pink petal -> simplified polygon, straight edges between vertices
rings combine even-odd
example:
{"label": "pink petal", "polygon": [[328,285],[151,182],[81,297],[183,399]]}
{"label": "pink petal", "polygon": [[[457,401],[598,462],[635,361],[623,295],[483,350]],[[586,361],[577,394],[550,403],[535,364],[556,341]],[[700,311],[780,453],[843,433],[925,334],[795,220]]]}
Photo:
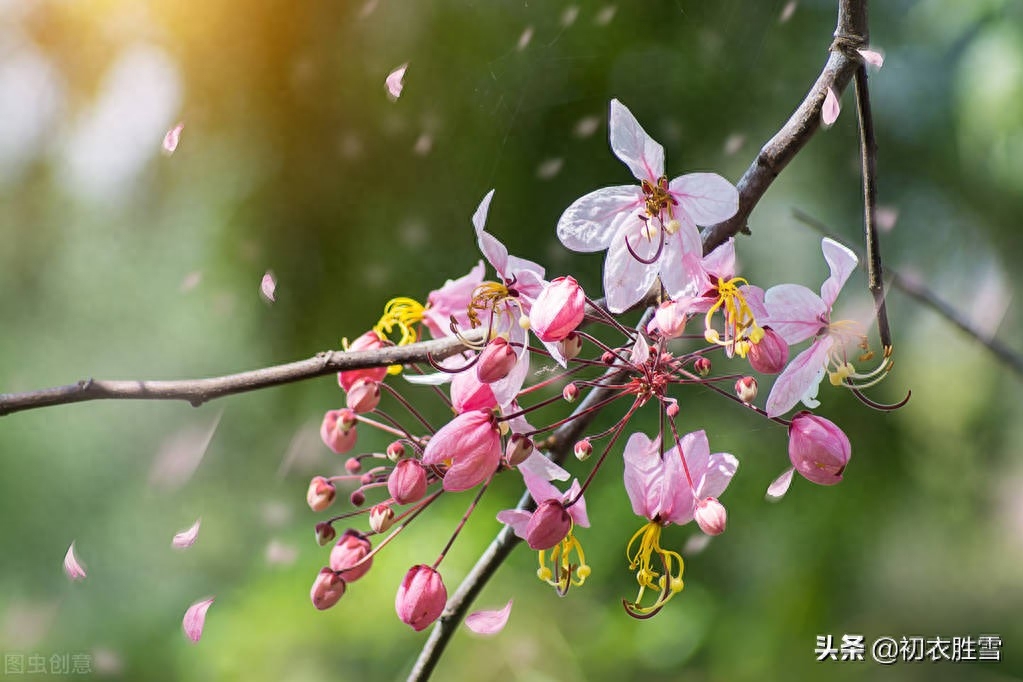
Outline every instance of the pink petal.
{"label": "pink petal", "polygon": [[630,353],[630,362],[636,365],[644,365],[649,358],[650,351],[648,343],[644,337],[640,334],[637,338]]}
{"label": "pink petal", "polygon": [[628,185],[603,188],[587,194],[573,202],[565,211],[559,220],[557,227],[557,234],[563,245],[568,249],[579,252],[587,252],[600,251],[608,248],[614,236],[619,217],[639,209],[643,202],[641,189],[635,185]]}
{"label": "pink petal", "polygon": [[493,635],[499,633],[505,626],[510,615],[513,601],[509,600],[505,607],[499,610],[483,610],[474,612],[465,617],[465,625],[472,631],[478,634],[485,635]]}
{"label": "pink petal", "polygon": [[403,80],[409,63],[404,63],[389,73],[385,80],[386,87],[389,97],[392,101],[396,101],[401,96],[404,85]]}
{"label": "pink petal", "polygon": [[201,521],[201,516],[190,528],[176,534],[172,540],[172,547],[179,548],[186,548],[192,546],[197,539]]}
{"label": "pink petal", "polygon": [[768,314],[768,320],[761,322],[770,326],[790,345],[809,339],[819,332],[824,325],[829,313],[828,307],[820,297],[802,285],[792,284],[783,284],[772,287],[765,293],[764,301]]}
{"label": "pink petal", "polygon": [[67,551],[64,560],[64,570],[68,578],[73,581],[81,580],[87,577],[86,570],[76,557],[74,549],[74,542],[72,542]]}
{"label": "pink petal", "polygon": [[716,173],[692,173],[672,179],[669,184],[669,190],[680,203],[680,208],[698,225],[711,225],[731,218],[738,210],[738,190],[727,180]]}
{"label": "pink petal", "polygon": [[823,125],[827,127],[832,125],[838,118],[840,111],[840,106],[839,101],[833,89],[829,86],[824,101],[821,112],[821,118]]}
{"label": "pink petal", "polygon": [[882,68],[884,61],[884,55],[878,51],[867,49],[858,49],[857,51],[866,63],[879,69]]}
{"label": "pink petal", "polygon": [[272,271],[267,271],[262,278],[260,286],[260,293],[267,301],[273,303],[275,300],[276,281]]}
{"label": "pink petal", "polygon": [[658,483],[663,477],[664,464],[658,454],[660,440],[659,436],[652,441],[644,434],[636,433],[631,435],[624,448],[624,483],[634,514],[650,519],[658,512],[660,501]]}
{"label": "pink petal", "polygon": [[215,599],[212,597],[192,604],[186,611],[182,623],[185,634],[196,644],[201,637],[203,632],[207,612]]}
{"label": "pink petal", "polygon": [[488,261],[502,278],[506,278],[508,267],[508,252],[506,247],[497,239],[485,231],[486,222],[490,204],[494,194],[493,188],[484,196],[472,217],[472,222],[474,226],[480,250]]}
{"label": "pink petal", "polygon": [[821,298],[830,309],[848,278],[858,263],[858,257],[848,248],[829,238],[823,238],[822,243],[822,251],[831,271],[830,277],[821,286]]}
{"label": "pink petal", "polygon": [[179,143],[181,134],[185,124],[181,122],[174,127],[167,131],[162,143],[163,149],[168,155],[173,153],[176,149]]}
{"label": "pink petal", "polygon": [[737,470],[739,462],[734,456],[728,453],[714,453],[710,455],[707,469],[698,487],[697,496],[701,498],[708,497],[719,497],[727,487]]}
{"label": "pink petal", "polygon": [[658,260],[651,264],[640,262],[629,249],[628,245],[645,260],[649,260],[656,253],[657,245],[654,241],[643,236],[644,223],[629,214],[627,223],[620,227],[616,227],[616,233],[607,252],[604,269],[603,284],[609,310],[614,313],[621,313],[644,297],[657,276],[659,269]]}
{"label": "pink petal", "polygon": [[829,335],[819,339],[793,359],[775,381],[765,406],[768,417],[772,418],[782,415],[796,405],[805,395],[819,384],[833,340]]}
{"label": "pink petal", "polygon": [[654,182],[664,174],[664,151],[662,146],[651,138],[640,125],[629,109],[616,99],[611,101],[609,130],[611,147],[616,156],[628,166],[636,179]]}
{"label": "pink petal", "polygon": [[878,206],[876,212],[875,218],[878,228],[884,232],[890,232],[895,226],[899,216],[899,208],[892,206]]}
{"label": "pink petal", "polygon": [[794,467],[789,467],[769,485],[766,496],[769,501],[778,501],[785,495],[789,488],[792,481],[794,471]]}

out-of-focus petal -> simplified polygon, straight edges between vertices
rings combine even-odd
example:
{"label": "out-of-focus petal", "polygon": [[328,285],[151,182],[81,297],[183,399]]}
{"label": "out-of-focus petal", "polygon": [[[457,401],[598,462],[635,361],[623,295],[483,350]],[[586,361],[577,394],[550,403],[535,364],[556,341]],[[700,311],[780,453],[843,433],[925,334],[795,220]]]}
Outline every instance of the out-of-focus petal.
{"label": "out-of-focus petal", "polygon": [[789,467],[771,483],[767,490],[766,497],[769,501],[778,501],[787,493],[792,481],[794,471],[794,467]]}
{"label": "out-of-focus petal", "polygon": [[858,257],[848,248],[829,238],[823,238],[822,243],[822,251],[830,269],[831,275],[821,286],[821,298],[830,310],[841,289],[858,263]]}
{"label": "out-of-focus petal", "polygon": [[267,271],[262,278],[260,286],[260,293],[266,300],[272,303],[275,302],[275,294],[277,283],[272,271]]}
{"label": "out-of-focus petal", "polygon": [[664,174],[664,151],[662,146],[651,138],[640,125],[629,109],[616,99],[611,101],[609,130],[610,144],[615,155],[626,164],[637,179],[655,182]]}
{"label": "out-of-focus petal", "polygon": [[513,601],[509,600],[507,604],[501,609],[497,610],[483,610],[474,612],[465,617],[465,625],[472,631],[478,634],[485,635],[493,635],[499,633],[506,626],[512,607]]}
{"label": "out-of-focus petal", "polygon": [[833,89],[829,86],[822,106],[821,115],[821,119],[824,126],[831,126],[837,119],[840,112],[840,104],[838,98]]}
{"label": "out-of-focus petal", "polygon": [[772,418],[782,415],[796,405],[810,389],[820,382],[821,370],[825,364],[828,353],[834,341],[829,335],[821,338],[793,359],[775,381],[765,406],[768,417]]}
{"label": "out-of-focus petal", "polygon": [[167,131],[163,140],[162,146],[165,153],[169,155],[175,151],[180,141],[180,137],[184,127],[184,123],[180,122],[174,127]]}
{"label": "out-of-focus petal", "polygon": [[85,569],[76,556],[74,546],[74,542],[72,542],[69,547],[66,553],[63,564],[65,573],[70,580],[75,581],[82,580],[88,576]]}
{"label": "out-of-focus petal", "polygon": [[404,85],[403,80],[409,63],[404,63],[389,73],[385,80],[385,84],[389,97],[392,101],[396,101],[402,93]]}
{"label": "out-of-focus petal", "polygon": [[678,177],[670,181],[669,190],[679,202],[681,211],[687,214],[692,221],[699,225],[711,225],[731,218],[738,210],[738,190],[727,180],[716,173],[693,173]]}
{"label": "out-of-focus petal", "polygon": [[611,243],[620,220],[633,213],[640,211],[643,204],[642,192],[639,186],[629,185],[603,188],[589,193],[573,202],[565,211],[560,218],[556,229],[559,239],[566,248],[579,252],[592,252],[606,249]]}
{"label": "out-of-focus petal", "polygon": [[201,517],[188,529],[180,532],[175,535],[172,540],[172,547],[179,548],[186,548],[192,546],[197,540],[201,522]]}
{"label": "out-of-focus petal", "polygon": [[186,611],[182,622],[183,630],[192,642],[197,643],[202,635],[205,624],[206,616],[208,610],[214,601],[214,597],[209,598],[192,604]]}
{"label": "out-of-focus petal", "polygon": [[769,325],[790,345],[803,341],[816,335],[821,329],[828,314],[828,307],[819,296],[802,285],[792,284],[783,284],[772,287],[765,293],[764,302],[768,315],[767,320],[757,320],[762,325]]}

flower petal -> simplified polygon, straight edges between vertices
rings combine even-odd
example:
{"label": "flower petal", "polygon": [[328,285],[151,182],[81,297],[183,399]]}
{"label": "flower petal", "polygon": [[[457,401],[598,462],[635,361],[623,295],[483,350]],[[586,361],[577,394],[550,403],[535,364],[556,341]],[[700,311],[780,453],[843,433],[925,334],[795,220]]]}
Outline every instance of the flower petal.
{"label": "flower petal", "polygon": [[162,146],[165,153],[169,155],[175,151],[179,143],[181,134],[185,124],[181,122],[166,132],[162,145]]}
{"label": "flower petal", "polygon": [[562,501],[567,502],[573,500],[577,501],[566,509],[572,518],[575,525],[584,528],[589,528],[590,524],[588,517],[585,498],[581,493],[581,486],[577,478],[572,483],[568,490],[562,497]]}
{"label": "flower petal", "polygon": [[201,637],[203,632],[207,612],[214,600],[214,596],[209,598],[192,604],[185,612],[182,624],[185,633],[193,643],[197,643]]}
{"label": "flower petal", "polygon": [[826,323],[828,315],[828,307],[820,297],[802,285],[790,284],[783,284],[769,288],[764,296],[764,302],[768,315],[766,320],[757,320],[760,325],[768,325],[790,345],[801,342],[817,334]]}
{"label": "flower petal", "polygon": [[499,633],[505,626],[510,615],[513,601],[509,600],[507,604],[502,609],[496,610],[483,610],[474,612],[465,617],[465,625],[472,631],[478,634],[485,635],[493,635]]}
{"label": "flower petal", "polygon": [[498,521],[511,527],[516,536],[525,539],[525,530],[532,517],[532,513],[521,510],[511,509],[498,512],[496,517]]}
{"label": "flower petal", "polygon": [[644,226],[643,222],[631,216],[623,228],[618,230],[608,250],[604,268],[604,289],[609,310],[614,313],[622,312],[643,298],[656,278],[660,263],[645,263],[638,260],[629,249],[629,244],[635,253],[648,261],[656,252],[658,244],[642,235]]}
{"label": "flower petal", "polygon": [[820,382],[821,370],[825,365],[828,353],[833,343],[833,338],[826,336],[819,339],[793,359],[778,377],[773,385],[765,406],[768,417],[772,418],[782,415],[794,406],[814,387]]}
{"label": "flower petal", "polygon": [[715,224],[731,218],[737,212],[739,199],[736,187],[720,175],[713,173],[692,173],[675,178],[669,182],[669,190],[679,202],[681,210],[695,223],[702,226]]}
{"label": "flower petal", "polygon": [[74,542],[72,542],[67,551],[64,560],[64,570],[68,578],[73,581],[82,580],[88,576],[84,567],[77,558],[74,549]]}
{"label": "flower petal", "polygon": [[485,231],[485,226],[490,204],[494,194],[494,190],[490,190],[483,198],[472,218],[472,222],[477,236],[479,248],[487,260],[502,278],[507,279],[508,261],[508,252],[506,247],[497,239]]}
{"label": "flower petal", "polygon": [[657,514],[660,501],[659,487],[655,484],[662,478],[664,466],[658,453],[660,440],[659,436],[652,441],[644,433],[633,433],[624,447],[624,484],[634,513],[639,516],[651,519]]}
{"label": "flower petal", "polygon": [[857,49],[857,51],[866,63],[878,69],[883,68],[884,58],[882,53],[878,51],[870,49]]}
{"label": "flower petal", "polygon": [[172,547],[179,548],[186,548],[192,546],[197,539],[198,534],[201,522],[201,517],[188,529],[180,532],[175,535],[172,540]]}
{"label": "flower petal", "polygon": [[831,275],[821,286],[821,297],[828,309],[832,307],[841,289],[858,263],[858,257],[848,248],[829,238],[823,238],[822,243],[822,251],[830,269]]}
{"label": "flower petal", "polygon": [[702,258],[702,245],[696,225],[687,219],[683,219],[678,233],[666,237],[665,250],[660,260],[659,269],[662,283],[671,298],[694,297],[704,291],[707,278]]}
{"label": "flower petal", "polygon": [[402,93],[404,85],[403,81],[408,65],[407,62],[393,69],[385,79],[385,84],[389,97],[392,101],[396,101]]}
{"label": "flower petal", "polygon": [[664,174],[664,151],[662,146],[651,138],[640,125],[629,109],[616,99],[612,99],[610,107],[609,137],[612,149],[616,156],[627,165],[637,179],[655,182]]}
{"label": "flower petal", "polygon": [[840,103],[833,89],[829,85],[821,110],[821,120],[824,126],[829,127],[837,120],[840,112]]}
{"label": "flower petal", "polygon": [[778,501],[786,494],[791,484],[795,467],[789,467],[779,476],[772,482],[767,490],[766,497],[769,501]]}
{"label": "flower petal", "polygon": [[570,473],[549,459],[538,451],[534,450],[534,452],[516,467],[525,475],[526,470],[535,477],[543,478],[549,481],[554,480],[565,481],[570,478]]}
{"label": "flower petal", "polygon": [[718,497],[724,492],[737,470],[739,463],[736,457],[727,453],[712,453],[709,458],[709,464],[701,482],[698,487],[697,495],[699,498]]}
{"label": "flower petal", "polygon": [[635,185],[628,185],[603,188],[589,193],[573,202],[565,211],[560,218],[556,229],[559,239],[566,248],[579,252],[592,252],[607,249],[612,241],[619,216],[639,210],[643,203],[641,188]]}
{"label": "flower petal", "polygon": [[271,271],[267,271],[262,278],[260,286],[260,293],[266,300],[272,303],[275,302],[276,279]]}

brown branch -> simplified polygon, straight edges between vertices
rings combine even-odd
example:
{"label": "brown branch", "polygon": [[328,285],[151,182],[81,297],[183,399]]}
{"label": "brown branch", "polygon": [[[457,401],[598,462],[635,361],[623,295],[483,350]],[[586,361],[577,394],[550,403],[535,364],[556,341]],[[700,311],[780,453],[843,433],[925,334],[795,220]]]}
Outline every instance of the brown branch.
{"label": "brown branch", "polygon": [[737,184],[739,195],[739,209],[732,218],[707,228],[703,232],[704,253],[708,253],[731,237],[741,232],[748,232],[748,217],[773,181],[806,144],[820,126],[820,113],[828,87],[832,88],[838,96],[842,93],[863,61],[849,48],[866,46],[868,39],[867,0],[840,0],[836,30],[828,59],[821,73],[801,103],[785,124],[763,147]]}

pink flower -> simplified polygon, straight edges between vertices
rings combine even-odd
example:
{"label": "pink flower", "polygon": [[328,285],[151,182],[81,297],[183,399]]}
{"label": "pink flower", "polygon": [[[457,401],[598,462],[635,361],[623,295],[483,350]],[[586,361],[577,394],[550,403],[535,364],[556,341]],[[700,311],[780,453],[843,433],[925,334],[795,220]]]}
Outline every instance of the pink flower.
{"label": "pink flower", "polygon": [[452,378],[450,391],[453,409],[459,414],[472,411],[487,410],[497,407],[497,401],[489,384],[481,382],[476,371],[470,369],[458,373]]}
{"label": "pink flower", "polygon": [[825,373],[830,354],[838,336],[830,327],[833,304],[858,261],[857,257],[847,248],[826,237],[821,243],[824,256],[830,268],[831,276],[822,284],[819,297],[802,285],[784,284],[773,287],[766,292],[765,299],[768,315],[768,323],[790,346],[812,337],[816,337],[811,346],[795,357],[776,380],[766,403],[768,417],[775,417],[785,413],[801,400],[809,407],[815,407],[819,404],[814,400],[818,386]]}
{"label": "pink flower", "polygon": [[793,419],[789,428],[789,457],[794,467],[804,478],[821,485],[833,485],[839,482],[851,456],[851,446],[847,437],[837,425],[826,419],[807,412],[799,412]]}
{"label": "pink flower", "polygon": [[423,321],[434,338],[440,338],[452,335],[451,326],[452,316],[457,328],[466,329],[470,327],[470,321],[468,317],[468,309],[473,293],[482,282],[485,269],[482,259],[469,273],[455,280],[448,280],[441,288],[430,293],[427,298],[427,304],[423,314]]}
{"label": "pink flower", "polygon": [[439,618],[445,606],[447,598],[446,588],[440,575],[436,570],[428,566],[420,564],[412,567],[404,577],[396,595],[395,607],[398,617],[416,631],[423,630]]}
{"label": "pink flower", "polygon": [[529,316],[531,328],[540,340],[546,342],[556,342],[561,341],[577,328],[584,318],[586,303],[585,293],[574,278],[568,276],[555,279],[545,286],[533,304]]}
{"label": "pink flower", "polygon": [[738,209],[738,191],[729,182],[717,174],[697,173],[681,176],[669,181],[664,174],[664,152],[662,146],[649,137],[629,110],[617,100],[612,100],[610,110],[610,144],[615,155],[627,165],[640,185],[610,187],[594,191],[575,201],[560,218],[556,233],[568,249],[584,252],[607,250],[604,272],[604,288],[610,311],[621,312],[642,299],[658,275],[671,297],[685,293],[695,275],[694,266],[703,252],[697,225],[710,225],[730,218]]}
{"label": "pink flower", "polygon": [[325,445],[337,454],[344,454],[353,448],[357,440],[356,419],[356,414],[354,410],[346,408],[346,409],[327,411],[321,424],[320,432],[321,438]]}
{"label": "pink flower", "polygon": [[500,462],[501,452],[501,439],[492,414],[486,410],[475,410],[457,416],[434,434],[427,444],[422,459],[423,464],[432,465],[450,463],[442,481],[445,491],[456,492],[472,488],[486,480],[495,472]]}
{"label": "pink flower", "polygon": [[376,408],[380,400],[380,382],[375,381],[365,378],[360,378],[354,382],[350,388],[346,391],[346,405],[351,409],[358,413],[365,413],[370,412]]}
{"label": "pink flower", "polygon": [[[357,380],[364,378],[377,382],[383,381],[387,373],[387,367],[380,367],[345,371],[338,373],[338,382],[342,389],[347,392]],[[377,332],[370,330],[359,337],[345,349],[351,351],[375,350],[391,344]]]}
{"label": "pink flower", "polygon": [[[531,549],[544,550],[552,548],[565,539],[574,525],[589,527],[585,501],[580,495],[581,487],[578,480],[574,480],[568,491],[563,493],[547,480],[524,467],[521,471],[528,490],[537,505],[537,510],[533,512],[521,510],[505,510],[498,513],[497,519],[511,526],[517,536],[526,540]],[[577,501],[566,509],[563,504],[578,497]]]}
{"label": "pink flower", "polygon": [[336,488],[330,481],[321,476],[316,476],[311,481],[307,493],[307,502],[311,509],[316,512],[322,511],[329,507],[333,502],[336,496]]}
{"label": "pink flower", "polygon": [[708,535],[717,535],[725,531],[727,519],[727,512],[725,508],[716,498],[708,497],[698,502],[694,517],[698,525],[703,532]]}

